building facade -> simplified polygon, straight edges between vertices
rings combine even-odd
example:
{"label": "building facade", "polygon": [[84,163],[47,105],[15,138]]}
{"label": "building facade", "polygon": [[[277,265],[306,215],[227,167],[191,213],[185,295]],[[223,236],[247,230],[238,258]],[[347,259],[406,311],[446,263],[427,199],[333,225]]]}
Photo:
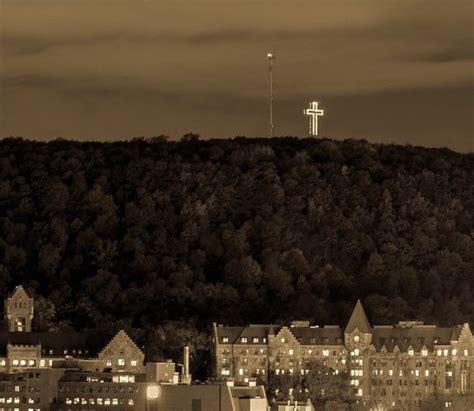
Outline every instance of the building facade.
{"label": "building facade", "polygon": [[359,300],[344,330],[337,326],[313,326],[304,321],[295,321],[290,326],[268,325],[250,325],[246,327],[229,327],[213,324],[213,351],[214,373],[217,378],[233,377],[237,381],[246,381],[253,376],[267,380],[269,373],[282,374],[305,373],[310,361],[316,360],[331,368],[334,373],[348,372],[356,397],[369,406],[382,406],[386,409],[403,410],[415,410],[421,406],[423,399],[435,395],[463,395],[474,391],[474,339],[468,323],[453,327],[438,327],[418,321],[404,321],[392,326],[371,326]]}
{"label": "building facade", "polygon": [[[189,348],[184,348],[182,374],[177,373],[175,362],[145,362],[145,354],[123,330],[113,335],[94,332],[86,333],[34,332],[32,325],[34,310],[34,299],[19,285],[5,300],[5,329],[0,331],[0,411],[127,411],[142,410],[182,411],[267,411],[267,402],[263,387],[235,387],[225,384],[203,385],[192,385],[189,369]],[[160,396],[155,399],[148,389],[158,390]]]}

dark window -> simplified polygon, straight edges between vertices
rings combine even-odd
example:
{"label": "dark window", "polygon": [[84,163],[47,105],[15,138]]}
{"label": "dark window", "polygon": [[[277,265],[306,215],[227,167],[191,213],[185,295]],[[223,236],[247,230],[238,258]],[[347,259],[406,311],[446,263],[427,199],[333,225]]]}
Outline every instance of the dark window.
{"label": "dark window", "polygon": [[202,411],[201,404],[201,399],[192,399],[192,404],[191,411]]}

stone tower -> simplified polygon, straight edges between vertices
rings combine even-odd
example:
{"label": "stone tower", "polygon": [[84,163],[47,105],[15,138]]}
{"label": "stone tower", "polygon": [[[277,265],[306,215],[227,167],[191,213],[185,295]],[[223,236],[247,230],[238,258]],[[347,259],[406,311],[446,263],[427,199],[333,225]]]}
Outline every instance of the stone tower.
{"label": "stone tower", "polygon": [[16,287],[12,294],[5,299],[5,318],[8,323],[8,330],[11,332],[32,332],[32,321],[34,313],[34,301],[32,297],[31,299],[21,285]]}

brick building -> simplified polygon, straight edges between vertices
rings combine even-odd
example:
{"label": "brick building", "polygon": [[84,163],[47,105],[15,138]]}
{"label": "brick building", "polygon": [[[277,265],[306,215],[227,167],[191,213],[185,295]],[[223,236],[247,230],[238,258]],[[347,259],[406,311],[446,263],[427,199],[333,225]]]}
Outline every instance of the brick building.
{"label": "brick building", "polygon": [[323,327],[313,326],[304,321],[295,321],[290,326],[270,325],[251,325],[244,327],[230,327],[213,324],[213,347],[214,373],[217,378],[233,377],[238,381],[247,381],[251,376],[267,379],[269,373],[281,374],[304,373],[309,360],[317,360],[329,367],[336,373],[347,371],[356,396],[365,404],[374,406],[383,405],[386,409],[403,410],[416,410],[422,403],[423,399],[436,393],[445,395],[462,394],[474,391],[474,339],[468,323],[453,327],[439,327],[418,321],[404,321],[392,326],[371,326],[359,300],[345,329],[333,325]]}

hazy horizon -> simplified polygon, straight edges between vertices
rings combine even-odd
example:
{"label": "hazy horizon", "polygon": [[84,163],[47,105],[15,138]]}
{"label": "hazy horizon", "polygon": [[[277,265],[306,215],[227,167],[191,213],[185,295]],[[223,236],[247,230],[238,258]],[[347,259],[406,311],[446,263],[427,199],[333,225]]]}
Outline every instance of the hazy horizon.
{"label": "hazy horizon", "polygon": [[354,1],[273,1],[204,0],[192,3],[175,0],[90,0],[63,2],[55,0],[5,0],[1,6],[2,27],[1,36],[0,90],[1,94],[0,137],[18,136],[46,141],[60,137],[77,140],[108,141],[164,134],[175,140],[189,132],[200,134],[202,138],[260,137],[268,134],[268,77],[266,53],[270,51],[276,54],[274,119],[276,136],[307,136],[308,120],[302,113],[311,100],[317,100],[326,114],[320,120],[320,136],[337,139],[356,138],[378,143],[412,144],[428,147],[447,147],[460,152],[473,152],[474,142],[472,63],[474,54],[472,25],[474,2],[461,0],[454,5],[441,0],[420,0],[397,2],[368,0]]}

